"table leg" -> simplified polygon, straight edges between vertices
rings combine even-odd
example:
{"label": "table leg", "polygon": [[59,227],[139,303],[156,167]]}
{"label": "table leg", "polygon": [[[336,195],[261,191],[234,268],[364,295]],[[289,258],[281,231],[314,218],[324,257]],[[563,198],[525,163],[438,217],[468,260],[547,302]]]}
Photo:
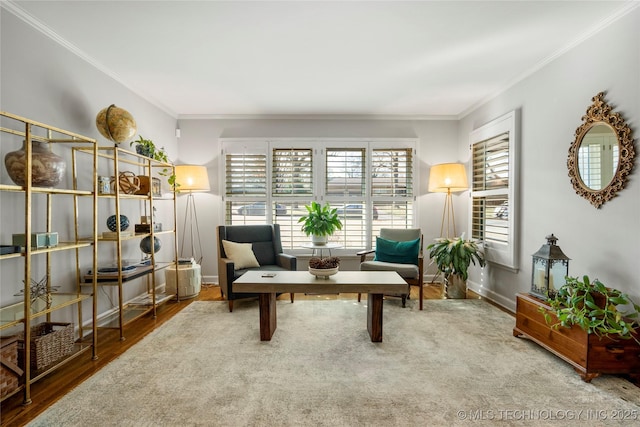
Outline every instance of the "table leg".
{"label": "table leg", "polygon": [[275,331],[277,326],[276,315],[276,293],[261,293],[259,296],[260,329],[260,337],[261,341],[270,341],[272,336]]}
{"label": "table leg", "polygon": [[383,294],[375,294],[369,293],[368,296],[367,319],[367,328],[372,342],[382,342],[383,324]]}

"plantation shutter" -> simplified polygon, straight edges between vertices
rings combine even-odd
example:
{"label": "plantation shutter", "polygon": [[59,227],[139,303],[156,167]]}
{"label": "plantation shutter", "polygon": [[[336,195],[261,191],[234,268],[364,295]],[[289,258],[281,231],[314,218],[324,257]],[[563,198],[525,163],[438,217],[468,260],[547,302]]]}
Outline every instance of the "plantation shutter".
{"label": "plantation shutter", "polygon": [[472,149],[472,189],[473,193],[472,202],[472,238],[481,240],[504,244],[509,243],[509,160],[509,133],[507,132],[493,138],[473,144]]}
{"label": "plantation shutter", "polygon": [[413,193],[412,149],[408,148],[399,150],[393,149],[374,149],[372,152],[372,163],[371,167],[372,175],[372,185],[371,194],[373,197],[380,196],[396,196],[411,197]]}
{"label": "plantation shutter", "polygon": [[267,183],[266,179],[267,173],[267,159],[265,154],[248,154],[228,153],[225,159],[226,183],[225,192],[227,196],[266,196],[267,192]]}
{"label": "plantation shutter", "polygon": [[362,196],[365,194],[365,148],[348,149],[328,148],[326,151],[326,160],[325,164],[326,170],[326,188],[325,190],[327,195]]}
{"label": "plantation shutter", "polygon": [[308,198],[313,197],[313,158],[311,149],[277,149],[273,149],[272,164],[272,193],[274,197],[279,196],[298,196]]}

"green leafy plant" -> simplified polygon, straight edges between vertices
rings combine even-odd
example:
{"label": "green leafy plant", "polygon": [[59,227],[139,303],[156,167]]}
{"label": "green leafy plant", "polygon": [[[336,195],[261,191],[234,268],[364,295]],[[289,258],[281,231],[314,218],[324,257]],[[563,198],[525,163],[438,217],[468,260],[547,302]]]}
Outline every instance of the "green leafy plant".
{"label": "green leafy plant", "polygon": [[[152,141],[153,140],[146,139],[139,135],[139,138],[130,142],[130,146],[136,143],[136,152],[141,155],[148,157],[160,162],[166,163],[170,163],[167,155],[163,148],[158,149]],[[175,190],[179,185],[176,181],[176,175],[171,173],[168,168],[164,168],[159,174],[168,177],[168,182]]]}
{"label": "green leafy plant", "polygon": [[297,223],[303,223],[301,229],[307,236],[311,235],[320,236],[330,236],[337,230],[341,230],[343,225],[337,213],[337,208],[332,209],[328,202],[324,206],[314,201],[309,205],[304,205],[307,210],[307,215],[302,216]]}
{"label": "green leafy plant", "polygon": [[[634,336],[634,331],[639,327],[638,318],[640,307],[630,299],[628,295],[616,289],[609,288],[597,279],[591,281],[586,274],[581,280],[576,277],[566,277],[566,282],[547,302],[556,318],[556,321],[547,309],[541,307],[540,310],[544,315],[546,322],[556,328],[577,325],[590,334],[595,334],[600,337],[617,337],[623,339],[633,339],[640,344],[639,340]],[[628,306],[632,307],[631,311],[625,312],[618,310],[618,306]]]}
{"label": "green leafy plant", "polygon": [[431,263],[435,263],[440,271],[446,276],[453,275],[459,275],[465,282],[468,277],[468,268],[472,262],[475,266],[477,262],[481,266],[485,265],[484,255],[475,242],[471,240],[464,240],[464,233],[462,236],[453,238],[437,238],[434,243],[427,246]]}

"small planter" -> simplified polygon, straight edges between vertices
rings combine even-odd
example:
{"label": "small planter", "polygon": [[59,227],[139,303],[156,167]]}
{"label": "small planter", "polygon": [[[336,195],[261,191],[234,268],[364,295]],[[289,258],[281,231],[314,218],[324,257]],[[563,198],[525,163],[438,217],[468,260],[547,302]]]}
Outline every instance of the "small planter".
{"label": "small planter", "polygon": [[153,150],[151,147],[138,144],[135,148],[136,149],[136,153],[150,158],[153,158]]}
{"label": "small planter", "polygon": [[445,294],[447,299],[466,299],[466,280],[462,279],[459,275],[451,274],[445,277]]}
{"label": "small planter", "polygon": [[328,236],[312,235],[312,243],[315,245],[319,246],[323,246],[327,244],[328,242]]}

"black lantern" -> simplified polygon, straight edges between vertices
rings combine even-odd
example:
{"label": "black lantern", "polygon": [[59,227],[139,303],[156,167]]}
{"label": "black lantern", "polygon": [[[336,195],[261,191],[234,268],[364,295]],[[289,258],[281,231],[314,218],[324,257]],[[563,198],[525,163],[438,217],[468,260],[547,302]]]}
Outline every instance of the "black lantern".
{"label": "black lantern", "polygon": [[550,236],[546,236],[547,242],[533,255],[531,294],[543,299],[554,296],[558,289],[565,284],[565,279],[568,274],[569,258],[563,253],[560,247],[556,245],[557,239],[552,233]]}

